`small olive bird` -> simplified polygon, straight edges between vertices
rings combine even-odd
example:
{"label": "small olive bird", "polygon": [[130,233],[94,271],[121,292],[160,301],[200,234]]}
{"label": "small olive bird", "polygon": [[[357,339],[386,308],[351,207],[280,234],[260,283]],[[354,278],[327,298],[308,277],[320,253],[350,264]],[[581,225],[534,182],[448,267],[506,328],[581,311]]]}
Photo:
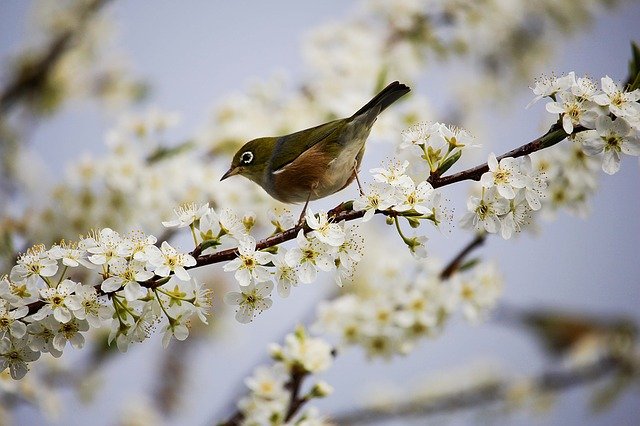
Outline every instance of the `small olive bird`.
{"label": "small olive bird", "polygon": [[350,117],[335,120],[307,129],[283,136],[258,138],[248,142],[236,152],[228,171],[222,176],[221,180],[237,174],[244,176],[261,186],[272,197],[284,203],[305,203],[300,219],[302,221],[309,201],[326,197],[343,189],[356,179],[364,152],[366,140],[378,115],[390,105],[411,90],[408,86],[395,81],[386,87],[365,105]]}

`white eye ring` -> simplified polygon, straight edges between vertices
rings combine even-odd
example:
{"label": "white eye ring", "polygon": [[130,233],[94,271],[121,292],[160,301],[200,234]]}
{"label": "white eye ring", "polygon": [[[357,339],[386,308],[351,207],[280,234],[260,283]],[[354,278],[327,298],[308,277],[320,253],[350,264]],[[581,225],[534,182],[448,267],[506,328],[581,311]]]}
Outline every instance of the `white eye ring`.
{"label": "white eye ring", "polygon": [[254,157],[253,153],[249,151],[245,151],[240,157],[241,163],[245,164],[249,164],[253,161]]}

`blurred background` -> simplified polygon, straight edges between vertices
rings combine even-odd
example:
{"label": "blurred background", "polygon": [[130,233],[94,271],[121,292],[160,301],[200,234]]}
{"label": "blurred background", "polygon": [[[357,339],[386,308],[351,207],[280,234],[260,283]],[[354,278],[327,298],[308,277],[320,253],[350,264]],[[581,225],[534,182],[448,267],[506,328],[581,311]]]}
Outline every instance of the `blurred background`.
{"label": "blurred background", "polygon": [[[259,212],[271,203],[247,180],[218,182],[237,146],[253,137],[285,133],[351,113],[370,97],[378,80],[410,83],[413,98],[378,120],[362,170],[366,171],[392,155],[403,128],[415,121],[434,120],[457,124],[471,132],[483,146],[457,164],[455,171],[483,162],[489,152],[502,153],[542,135],[554,120],[541,102],[527,109],[535,76],[570,72],[625,80],[633,40],[639,41],[640,3],[632,1],[453,2],[403,1],[243,2],[203,1],[150,3],[116,0],[105,2],[4,1],[0,7],[0,48],[3,88],[26,71],[64,30],[78,33],[47,85],[2,105],[2,233],[20,244],[71,239],[94,226],[110,226],[122,232],[140,228],[160,235],[160,224],[180,202],[192,200]],[[495,261],[504,278],[504,293],[495,318],[477,326],[455,317],[438,338],[425,340],[407,356],[369,360],[361,348],[344,350],[323,378],[336,389],[332,396],[315,404],[327,416],[348,412],[386,394],[474,383],[485,376],[528,377],[562,364],[564,360],[551,356],[528,329],[499,320],[500,312],[544,310],[640,323],[640,267],[636,254],[640,233],[639,163],[628,156],[614,176],[599,175],[598,189],[584,205],[568,207],[537,221],[537,230],[508,241],[493,237],[477,252],[482,259]],[[168,424],[210,424],[229,416],[254,365],[265,361],[268,342],[278,341],[297,324],[311,322],[317,302],[335,291],[331,278],[298,288],[248,325],[239,324],[219,300],[234,280],[216,264],[198,272],[201,279],[214,285],[216,304],[210,326],[163,351],[158,336],[121,354],[87,360],[89,350],[67,350],[61,360],[46,368],[82,372],[80,383],[52,380],[23,399],[8,400],[5,424],[113,425],[155,423],[154,414]],[[636,424],[640,414],[637,380],[633,386],[605,409],[593,411],[594,383],[575,387],[554,397],[508,410],[494,406],[437,416],[454,424]],[[138,116],[158,122],[158,136],[146,149],[195,143],[203,153],[154,172],[170,176],[159,187],[131,187],[109,131],[134,127]],[[455,223],[450,234],[428,229],[430,256],[447,262],[471,237]],[[398,239],[379,219],[361,226],[366,237],[393,251]],[[443,190],[458,219],[463,215],[470,184],[461,183]],[[412,34],[407,19],[431,7],[430,33]],[[317,203],[314,208],[329,208],[356,195],[354,187]],[[405,43],[386,50],[379,47],[391,24]],[[395,419],[380,424],[424,424],[425,417]],[[3,245],[3,273],[10,269],[11,250]],[[365,248],[366,263],[375,263],[379,252]],[[188,249],[188,238],[174,235],[174,241]],[[89,12],[73,6],[78,3],[95,7]],[[200,174],[182,176],[191,165]],[[93,184],[83,187],[87,169]],[[112,198],[115,185],[123,199]]]}

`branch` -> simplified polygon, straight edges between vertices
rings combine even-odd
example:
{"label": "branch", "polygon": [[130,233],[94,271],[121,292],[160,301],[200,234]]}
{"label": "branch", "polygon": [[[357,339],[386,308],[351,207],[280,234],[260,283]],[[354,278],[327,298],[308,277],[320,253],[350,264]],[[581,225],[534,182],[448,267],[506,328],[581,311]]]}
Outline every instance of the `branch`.
{"label": "branch", "polygon": [[[501,158],[511,157],[516,158],[530,154],[552,146],[562,141],[569,135],[563,130],[561,121],[557,121],[549,130],[546,134],[528,143],[497,157],[498,162]],[[487,162],[475,167],[448,176],[442,177],[432,175],[428,180],[434,188],[437,188],[466,180],[479,180],[483,173],[489,170]],[[574,128],[574,134],[588,129],[580,126]]]}
{"label": "branch", "polygon": [[[406,402],[395,406],[391,409],[379,409],[373,408],[356,410],[339,414],[333,417],[335,424],[346,425],[367,424],[409,416],[424,416],[445,413],[474,408],[507,400],[516,386],[522,382],[518,381],[501,381],[478,385],[461,391],[448,393],[420,402]],[[621,358],[610,356],[590,364],[557,371],[548,371],[531,378],[533,389],[538,392],[556,392],[566,390],[593,382],[615,372],[619,372],[627,368],[628,364]]]}
{"label": "branch", "polygon": [[76,37],[82,36],[85,23],[105,5],[111,0],[92,0],[83,7],[78,17],[80,24],[61,32],[53,39],[45,50],[41,57],[28,67],[20,70],[12,81],[9,82],[0,95],[0,114],[5,113],[11,109],[14,104],[30,94],[37,91],[43,86],[62,57],[71,47]]}
{"label": "branch", "polygon": [[[291,391],[290,400],[286,415],[285,421],[291,420],[299,410],[309,400],[304,397],[299,397],[299,393],[302,382],[306,376],[306,373],[295,370],[291,372],[291,377],[286,387]],[[474,239],[463,248],[441,272],[439,276],[443,279],[451,277],[458,269],[458,267],[471,252],[476,248],[480,247],[485,241],[485,234],[478,234]],[[223,426],[236,426],[241,424],[243,419],[242,411],[236,410],[226,421],[219,424]],[[338,352],[334,349],[332,353],[335,359]],[[213,424],[218,424],[214,420]]]}
{"label": "branch", "polygon": [[449,278],[456,272],[457,272],[465,259],[469,254],[472,251],[476,248],[484,244],[486,237],[486,233],[477,234],[477,235],[468,245],[464,247],[456,257],[450,261],[440,274],[440,277],[443,281]]}
{"label": "branch", "polygon": [[[509,157],[520,157],[552,146],[562,141],[568,136],[562,128],[560,122],[554,124],[546,134],[520,147],[501,155],[498,159]],[[477,166],[449,176],[439,177],[432,175],[428,180],[434,188],[446,186],[465,180],[479,180],[482,174],[488,170],[487,162]],[[190,253],[196,260],[196,265],[184,269],[191,269],[232,260],[237,257],[239,253],[237,247],[223,250],[209,254],[202,254],[202,250],[199,245]],[[258,241],[256,245],[256,250],[264,250],[294,239],[301,229],[306,233],[312,230],[305,224],[298,224],[292,228]],[[344,202],[327,212],[329,216],[335,222],[355,220],[364,217],[365,211],[353,210],[352,202]],[[166,281],[166,277],[156,276],[140,284],[144,287],[152,289],[162,286]],[[27,305],[29,309],[29,315],[33,314],[45,304],[41,301],[36,301]],[[392,210],[376,210],[376,214],[394,217],[402,214]],[[576,127],[574,133],[586,130],[582,127]],[[106,293],[100,292],[100,284],[94,286],[102,296]],[[480,245],[481,241],[474,243]]]}

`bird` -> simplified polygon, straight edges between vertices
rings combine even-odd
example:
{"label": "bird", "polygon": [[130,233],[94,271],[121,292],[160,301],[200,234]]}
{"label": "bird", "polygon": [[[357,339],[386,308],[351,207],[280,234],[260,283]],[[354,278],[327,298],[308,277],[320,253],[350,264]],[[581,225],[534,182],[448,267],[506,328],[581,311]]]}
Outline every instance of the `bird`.
{"label": "bird", "polygon": [[333,120],[320,125],[282,136],[257,138],[246,143],[235,153],[228,171],[221,177],[221,181],[235,175],[241,175],[261,186],[270,196],[279,201],[290,204],[305,203],[298,223],[302,223],[309,202],[326,197],[342,190],[356,180],[361,193],[362,189],[357,175],[365,150],[365,143],[379,114],[410,91],[409,87],[395,80],[383,89],[350,117]]}

